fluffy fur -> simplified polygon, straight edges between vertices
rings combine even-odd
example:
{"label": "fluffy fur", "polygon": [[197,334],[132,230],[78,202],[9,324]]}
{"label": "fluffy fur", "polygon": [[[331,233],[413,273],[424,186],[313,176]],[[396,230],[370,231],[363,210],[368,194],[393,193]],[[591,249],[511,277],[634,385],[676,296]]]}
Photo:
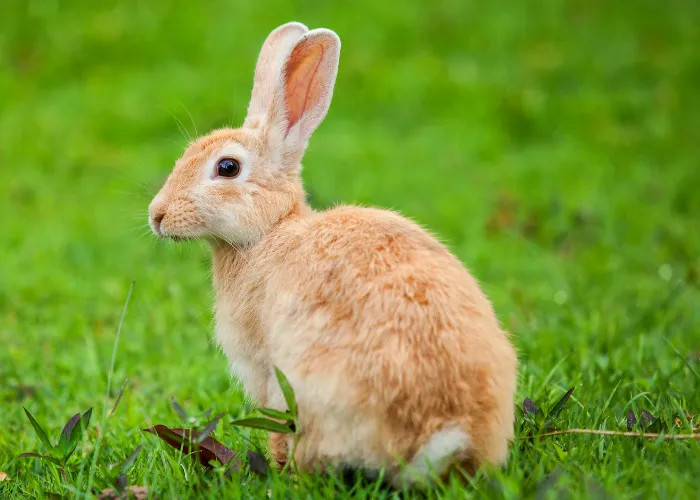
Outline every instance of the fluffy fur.
{"label": "fluffy fur", "polygon": [[[243,128],[217,130],[191,144],[150,206],[150,224],[158,236],[177,238],[204,237],[212,242],[216,304],[216,338],[248,394],[263,406],[286,409],[272,369],[277,365],[289,378],[297,393],[301,435],[294,459],[303,470],[319,470],[336,463],[370,469],[384,467],[395,484],[444,473],[454,465],[472,472],[483,462],[504,463],[513,433],[516,355],[477,282],[445,247],[419,226],[391,211],[345,206],[317,213],[307,206],[299,174],[308,139],[326,115],[330,103],[338,65],[340,42],[336,34],[326,29],[310,30],[298,23],[289,23],[274,30],[265,42],[256,68],[253,95]],[[216,165],[221,157],[234,157],[242,166],[237,178],[218,178]],[[288,460],[290,437],[271,435],[271,453],[280,464]]]}

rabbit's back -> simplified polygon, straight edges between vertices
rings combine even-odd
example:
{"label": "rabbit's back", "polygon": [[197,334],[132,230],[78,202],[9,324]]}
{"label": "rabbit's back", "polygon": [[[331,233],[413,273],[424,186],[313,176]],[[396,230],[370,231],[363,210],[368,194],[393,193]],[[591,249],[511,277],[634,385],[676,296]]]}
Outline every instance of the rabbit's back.
{"label": "rabbit's back", "polygon": [[515,380],[515,354],[478,284],[452,254],[419,226],[392,212],[367,208],[341,207],[309,216],[280,228],[263,243],[267,255],[261,265],[271,270],[260,309],[263,329],[266,333],[272,362],[286,372],[298,388],[299,405],[307,413],[309,432],[318,434],[310,442],[325,443],[308,456],[339,456],[348,463],[374,461],[381,465],[400,457],[410,461],[429,438],[444,429],[458,428],[469,438],[469,452],[462,457],[468,465],[486,459],[496,462],[503,461],[512,432],[513,407],[512,396]]}

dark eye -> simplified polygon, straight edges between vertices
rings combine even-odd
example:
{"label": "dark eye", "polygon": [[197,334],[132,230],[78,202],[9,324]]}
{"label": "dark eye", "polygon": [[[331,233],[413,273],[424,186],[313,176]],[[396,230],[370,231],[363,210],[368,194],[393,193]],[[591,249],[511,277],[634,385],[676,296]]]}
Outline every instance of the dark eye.
{"label": "dark eye", "polygon": [[241,168],[240,164],[236,159],[230,158],[224,158],[218,161],[217,168],[217,174],[222,177],[226,177],[231,178],[237,177],[241,172]]}

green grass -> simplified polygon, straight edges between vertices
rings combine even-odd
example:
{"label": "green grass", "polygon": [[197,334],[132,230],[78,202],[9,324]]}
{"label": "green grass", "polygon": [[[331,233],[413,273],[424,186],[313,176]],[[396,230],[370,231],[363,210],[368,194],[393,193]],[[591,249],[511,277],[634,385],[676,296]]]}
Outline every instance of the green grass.
{"label": "green grass", "polygon": [[[619,2],[579,0],[393,2],[377,0],[323,2],[255,1],[180,2],[3,0],[0,13],[0,467],[12,480],[0,484],[0,497],[70,496],[108,485],[108,464],[124,460],[141,442],[145,446],[130,476],[133,484],[146,485],[158,498],[197,496],[259,498],[271,489],[273,497],[329,497],[349,492],[332,479],[240,476],[228,479],[202,470],[139,430],[153,423],[179,425],[168,399],[173,395],[193,414],[210,408],[228,415],[214,435],[237,450],[249,447],[249,434],[226,423],[252,410],[230,380],[225,360],[212,341],[209,250],[194,243],[179,245],[156,242],[146,231],[146,206],[186,144],[183,134],[241,122],[246,108],[257,50],[271,28],[292,19],[337,30],[344,44],[334,102],[304,161],[304,178],[317,208],[343,201],[395,208],[435,231],[479,278],[520,351],[519,403],[528,395],[540,406],[549,407],[570,387],[577,387],[558,426],[623,430],[628,409],[645,409],[667,421],[685,410],[700,421],[700,294],[693,278],[700,270],[700,92],[700,3],[690,0]],[[541,494],[622,498],[693,498],[700,472],[700,443],[567,435],[540,441],[516,442],[506,468],[477,479],[467,490],[480,496],[515,498]],[[16,457],[22,451],[44,451],[22,409],[24,405],[54,437],[71,415],[95,407],[94,418],[63,479],[55,467]],[[136,283],[118,344],[115,335],[131,280]],[[104,417],[126,379],[129,383],[115,415]],[[430,494],[463,497],[459,485],[450,484]],[[360,497],[373,494],[371,485],[352,490]],[[671,432],[691,432],[691,423],[684,422]],[[253,442],[263,443],[263,434],[253,431]]]}

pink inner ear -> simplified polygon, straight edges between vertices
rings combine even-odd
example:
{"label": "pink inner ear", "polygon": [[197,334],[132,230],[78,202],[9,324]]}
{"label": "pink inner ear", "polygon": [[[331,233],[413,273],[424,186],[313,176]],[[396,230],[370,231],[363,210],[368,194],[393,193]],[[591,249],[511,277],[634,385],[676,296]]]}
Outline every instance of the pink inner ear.
{"label": "pink inner ear", "polygon": [[327,47],[323,41],[313,40],[300,42],[294,49],[287,62],[286,67],[285,103],[287,108],[287,116],[288,122],[285,136],[289,131],[302,117],[309,110],[320,100],[323,94],[323,80],[321,68],[323,57]]}

